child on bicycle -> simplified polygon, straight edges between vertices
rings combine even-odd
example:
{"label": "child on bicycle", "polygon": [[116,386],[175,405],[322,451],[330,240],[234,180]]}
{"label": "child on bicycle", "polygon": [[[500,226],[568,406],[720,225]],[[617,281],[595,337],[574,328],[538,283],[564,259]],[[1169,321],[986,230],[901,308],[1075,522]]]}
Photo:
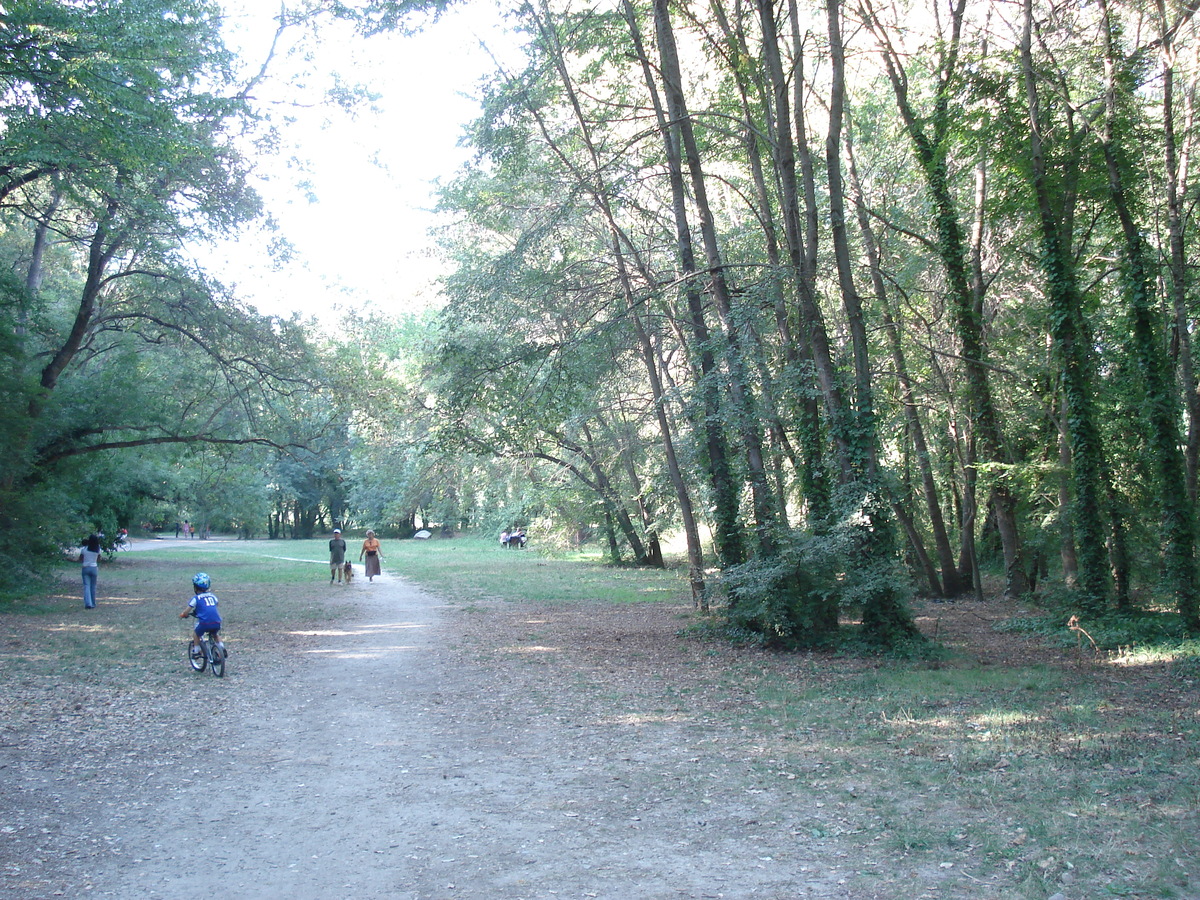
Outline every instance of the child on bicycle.
{"label": "child on bicycle", "polygon": [[193,577],[194,596],[189,601],[187,608],[179,614],[180,619],[195,616],[197,620],[194,630],[191,653],[194,658],[201,655],[200,639],[202,634],[209,631],[217,640],[217,646],[224,655],[226,646],[218,639],[222,622],[218,609],[218,598],[210,591],[211,583],[210,577],[206,573],[200,572]]}

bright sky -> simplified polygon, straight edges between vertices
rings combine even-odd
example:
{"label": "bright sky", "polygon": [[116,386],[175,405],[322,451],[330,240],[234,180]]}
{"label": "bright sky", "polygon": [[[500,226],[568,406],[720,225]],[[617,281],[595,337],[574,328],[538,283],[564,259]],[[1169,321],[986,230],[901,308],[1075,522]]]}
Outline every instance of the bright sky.
{"label": "bright sky", "polygon": [[[380,96],[374,107],[353,118],[334,108],[292,109],[297,121],[285,130],[282,156],[259,166],[269,179],[257,184],[268,208],[295,251],[293,261],[277,270],[268,254],[269,235],[251,235],[220,249],[208,268],[264,314],[288,315],[294,309],[332,325],[348,311],[372,307],[388,314],[420,307],[435,297],[429,284],[439,271],[427,232],[434,221],[432,191],[437,180],[448,181],[469,156],[458,144],[464,125],[478,114],[477,84],[494,66],[480,39],[496,50],[508,42],[499,29],[499,15],[489,0],[469,0],[417,34],[380,36],[367,41],[350,38],[347,32],[327,32],[313,60],[320,73],[340,72],[344,81],[363,83]],[[256,62],[265,55],[278,0],[251,0],[233,8],[248,10],[230,46],[241,46]],[[268,91],[290,98],[299,92],[283,60]],[[307,173],[288,163],[293,157],[310,165]],[[307,178],[312,192],[300,186]]]}

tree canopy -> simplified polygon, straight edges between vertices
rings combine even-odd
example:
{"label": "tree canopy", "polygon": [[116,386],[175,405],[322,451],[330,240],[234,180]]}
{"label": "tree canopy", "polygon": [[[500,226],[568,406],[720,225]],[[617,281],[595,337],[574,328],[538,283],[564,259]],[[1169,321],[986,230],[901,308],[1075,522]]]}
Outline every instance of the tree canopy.
{"label": "tree canopy", "polygon": [[[733,622],[781,643],[818,641],[837,627],[839,609],[857,611],[870,638],[892,643],[910,634],[900,560],[921,590],[938,596],[981,585],[995,560],[1009,595],[1023,595],[1053,577],[1091,614],[1131,607],[1137,582],[1165,594],[1191,630],[1197,629],[1195,472],[1200,429],[1190,339],[1195,302],[1188,272],[1195,245],[1186,194],[1194,125],[1194,10],[1186,4],[966,4],[635,2],[605,5],[542,0],[513,10],[528,39],[525,69],[498,73],[470,136],[479,160],[442,194],[457,222],[446,243],[454,262],[439,346],[446,432],[492,452],[555,456],[568,445],[579,483],[633,512],[647,483],[674,496],[649,523],[632,517],[637,538],[684,525],[681,512],[695,507],[712,534],[712,547],[691,546],[694,591],[703,603],[702,570],[717,565]],[[617,407],[634,427],[611,428]]]}
{"label": "tree canopy", "polygon": [[[0,96],[0,251],[6,263],[0,290],[0,330],[4,331],[5,469],[0,488],[0,532],[6,548],[64,540],[87,519],[96,498],[63,482],[94,477],[90,459],[126,451],[204,446],[299,446],[328,429],[334,406],[320,401],[324,362],[298,322],[259,316],[190,260],[189,247],[209,236],[230,232],[262,215],[259,201],[249,186],[242,139],[257,115],[221,41],[219,6],[209,3],[147,1],[75,4],[38,2],[7,3],[0,24],[4,63]],[[121,477],[121,484],[132,496],[167,496],[152,465],[141,478]],[[54,491],[60,502],[45,504],[46,491]]]}

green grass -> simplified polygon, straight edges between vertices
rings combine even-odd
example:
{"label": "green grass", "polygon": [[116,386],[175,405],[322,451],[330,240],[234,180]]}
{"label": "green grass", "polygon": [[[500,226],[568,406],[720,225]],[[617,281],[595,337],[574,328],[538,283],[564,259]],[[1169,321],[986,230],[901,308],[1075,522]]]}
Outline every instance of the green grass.
{"label": "green grass", "polygon": [[[0,614],[18,614],[37,634],[38,649],[12,648],[25,663],[43,674],[59,666],[102,669],[115,652],[156,667],[164,649],[186,639],[188,623],[176,619],[192,594],[191,577],[200,570],[208,573],[218,596],[230,643],[260,640],[345,614],[349,608],[327,592],[328,539],[263,542],[194,542],[120,554],[100,567],[99,609],[83,617],[77,564],[64,562],[58,570],[59,582],[49,591],[0,600]],[[472,601],[495,600],[577,603],[592,602],[623,604],[671,601],[680,597],[686,588],[678,573],[608,566],[584,553],[552,555],[533,550],[505,551],[489,540],[466,537],[446,540],[383,542],[384,571],[410,580],[470,608]],[[351,559],[357,564],[357,541],[351,540]]]}
{"label": "green grass", "polygon": [[[929,669],[896,665],[881,669],[746,673],[754,688],[759,733],[775,737],[767,745],[780,765],[799,771],[821,759],[816,785],[828,784],[840,801],[826,819],[845,815],[893,855],[938,864],[971,858],[973,876],[1018,883],[1018,890],[1004,896],[1044,898],[1072,884],[1089,884],[1085,896],[1187,897],[1200,881],[1192,870],[1198,827],[1200,720],[1195,713],[1196,684],[1164,672],[1125,683],[1105,675],[1042,667]],[[838,788],[846,780],[856,783],[853,799]]]}
{"label": "green grass", "polygon": [[546,602],[601,602],[622,604],[666,601],[682,597],[687,589],[680,572],[616,567],[602,563],[594,554],[551,554],[532,549],[517,551],[502,550],[495,541],[469,537],[458,537],[450,540],[392,541],[383,543],[383,568],[458,601],[494,599]]}
{"label": "green grass", "polygon": [[[325,621],[346,609],[317,588],[325,586],[326,568],[304,560],[300,553],[265,553],[248,545],[214,543],[182,548],[162,548],[118,555],[115,561],[101,563],[97,610],[83,611],[77,564],[63,563],[57,584],[39,596],[0,600],[0,611],[12,625],[21,624],[23,639],[7,642],[7,659],[31,674],[73,673],[77,676],[109,679],[115,658],[121,658],[120,669],[137,668],[162,675],[178,667],[192,622],[177,618],[192,595],[191,578],[198,570],[208,572],[220,601],[228,642],[262,643],[270,634],[285,633],[315,621]],[[278,560],[275,556],[300,557]]]}

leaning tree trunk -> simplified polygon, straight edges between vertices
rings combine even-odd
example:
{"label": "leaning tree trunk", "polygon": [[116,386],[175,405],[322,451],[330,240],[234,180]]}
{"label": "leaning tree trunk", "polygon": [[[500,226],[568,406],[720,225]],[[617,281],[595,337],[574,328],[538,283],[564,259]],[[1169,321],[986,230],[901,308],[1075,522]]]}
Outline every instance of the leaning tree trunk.
{"label": "leaning tree trunk", "polygon": [[653,76],[651,62],[645,51],[637,16],[630,0],[624,0],[624,13],[654,106],[658,128],[665,150],[679,263],[684,279],[683,290],[687,311],[687,325],[691,333],[694,356],[699,362],[699,391],[702,407],[698,417],[707,457],[707,475],[713,491],[713,538],[718,558],[723,566],[735,566],[747,560],[739,509],[741,492],[730,461],[730,453],[722,423],[724,419],[715,358],[699,280],[693,239],[687,211],[687,195],[677,123],[671,122],[663,111],[657,84]]}
{"label": "leaning tree trunk", "polygon": [[[691,499],[678,460],[655,351],[641,317],[623,250],[622,236],[605,189],[597,152],[591,141],[591,135],[561,53],[555,41],[554,60],[563,87],[571,101],[572,109],[589,154],[592,170],[586,178],[579,178],[580,184],[591,185],[593,201],[607,223],[623,295],[637,334],[639,346],[651,386],[670,476],[678,499],[687,542],[689,561],[689,577],[694,604],[707,608],[704,580],[703,553]],[[531,110],[546,133],[546,129],[536,110]],[[549,39],[551,35],[543,21],[543,35]]]}

